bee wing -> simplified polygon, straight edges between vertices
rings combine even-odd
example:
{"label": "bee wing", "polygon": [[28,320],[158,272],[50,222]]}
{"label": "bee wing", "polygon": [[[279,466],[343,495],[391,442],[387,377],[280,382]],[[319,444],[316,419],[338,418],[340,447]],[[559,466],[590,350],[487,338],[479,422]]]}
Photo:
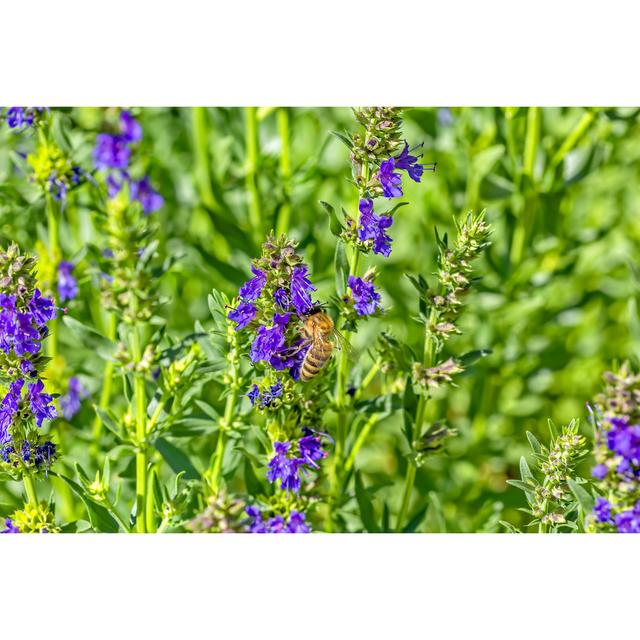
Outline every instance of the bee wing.
{"label": "bee wing", "polygon": [[336,343],[336,347],[339,349],[344,350],[348,353],[353,353],[353,348],[344,336],[339,330],[334,328],[332,333]]}

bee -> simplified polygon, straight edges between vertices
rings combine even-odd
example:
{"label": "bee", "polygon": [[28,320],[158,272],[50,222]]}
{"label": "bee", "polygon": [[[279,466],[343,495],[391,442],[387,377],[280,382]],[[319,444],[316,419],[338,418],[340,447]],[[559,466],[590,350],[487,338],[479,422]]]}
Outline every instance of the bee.
{"label": "bee", "polygon": [[345,346],[345,340],[336,329],[330,316],[320,308],[315,308],[307,315],[302,326],[303,347],[309,345],[303,360],[300,371],[300,380],[306,382],[318,374],[330,359],[337,341]]}

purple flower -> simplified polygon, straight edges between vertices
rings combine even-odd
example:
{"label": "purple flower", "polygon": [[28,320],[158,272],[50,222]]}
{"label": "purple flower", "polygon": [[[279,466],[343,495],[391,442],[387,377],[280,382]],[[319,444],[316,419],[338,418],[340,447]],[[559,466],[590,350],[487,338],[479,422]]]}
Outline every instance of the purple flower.
{"label": "purple flower", "polygon": [[164,203],[164,198],[157,192],[152,187],[149,176],[146,176],[138,181],[130,181],[130,188],[131,200],[138,201],[142,204],[143,212],[147,215],[156,211],[162,207]]}
{"label": "purple flower", "polygon": [[640,463],[640,425],[629,425],[626,418],[614,418],[610,420],[611,428],[607,433],[607,445],[609,449],[626,460],[636,465]]}
{"label": "purple flower", "polygon": [[604,464],[598,464],[592,468],[591,473],[592,471],[592,476],[598,480],[602,480],[606,476],[608,472],[608,467]]}
{"label": "purple flower", "polygon": [[307,314],[313,306],[310,295],[311,292],[316,290],[308,278],[308,268],[304,265],[296,265],[292,271],[290,288],[291,292],[291,302],[299,315]]}
{"label": "purple flower", "polygon": [[28,392],[32,411],[36,419],[37,426],[41,427],[43,420],[47,419],[51,420],[57,416],[57,412],[54,406],[50,404],[53,398],[50,394],[43,393],[44,385],[41,379],[36,382],[28,384]]}
{"label": "purple flower", "polygon": [[126,169],[129,163],[130,157],[130,150],[128,146],[127,141],[123,136],[106,134],[98,134],[95,147],[93,153],[94,166],[98,169]]}
{"label": "purple flower", "polygon": [[13,349],[16,355],[22,356],[28,353],[35,354],[40,350],[40,343],[41,335],[37,328],[33,327],[34,318],[32,313],[17,313],[15,331],[13,338]]}
{"label": "purple flower", "polygon": [[251,360],[255,363],[261,361],[271,362],[272,359],[279,360],[280,352],[284,350],[285,344],[285,327],[289,319],[289,314],[274,314],[273,319],[273,326],[269,327],[262,325],[258,328],[257,334],[251,346],[250,355]]}
{"label": "purple flower", "polygon": [[593,511],[596,518],[598,522],[605,523],[611,523],[611,505],[606,499],[602,497],[598,497],[596,500]]}
{"label": "purple flower", "polygon": [[273,297],[275,302],[279,305],[282,310],[287,311],[289,308],[291,303],[289,297],[287,293],[283,288],[279,288],[274,292]]}
{"label": "purple flower", "polygon": [[120,179],[117,178],[115,173],[111,173],[107,176],[106,181],[108,197],[112,199],[120,192],[124,184],[127,180],[128,175],[124,172],[120,172]]}
{"label": "purple flower", "polygon": [[306,522],[306,517],[304,513],[299,512],[295,510],[292,510],[289,517],[289,521],[286,526],[285,531],[287,533],[310,533],[310,529]]}
{"label": "purple flower", "polygon": [[10,128],[26,128],[34,125],[35,121],[35,115],[42,113],[46,109],[43,107],[11,107],[7,109],[6,116],[6,122]]}
{"label": "purple flower", "polygon": [[348,287],[352,290],[355,310],[357,314],[361,316],[374,314],[378,308],[382,308],[380,302],[380,294],[377,292],[373,283],[366,281],[361,278],[349,275],[348,280]]}
{"label": "purple flower", "polygon": [[35,377],[36,370],[32,362],[27,359],[25,359],[20,362],[20,367],[21,371],[25,376],[30,377]]}
{"label": "purple flower", "polygon": [[3,534],[20,533],[20,531],[19,527],[13,524],[12,520],[8,517],[5,520],[5,526],[6,528],[2,531],[0,531]]}
{"label": "purple flower", "polygon": [[272,483],[279,479],[281,480],[281,488],[287,491],[291,490],[295,493],[299,493],[300,483],[300,478],[298,472],[298,468],[302,462],[298,459],[290,459],[287,455],[291,446],[291,442],[274,442],[274,448],[275,454],[268,464],[267,480]]}
{"label": "purple flower", "polygon": [[236,308],[230,310],[227,317],[230,320],[237,323],[236,331],[243,329],[253,320],[256,314],[256,308],[253,304],[246,302],[240,302]]}
{"label": "purple flower", "polygon": [[28,306],[33,318],[33,319],[38,327],[42,327],[49,321],[56,317],[57,311],[53,300],[49,298],[43,297],[39,289],[36,288]]}
{"label": "purple flower", "polygon": [[239,290],[239,297],[248,302],[255,301],[260,295],[267,279],[266,274],[256,267],[251,264],[251,270],[254,275],[254,277],[245,283]]}
{"label": "purple flower", "polygon": [[383,191],[383,195],[388,198],[402,197],[403,193],[401,186],[402,180],[400,174],[394,172],[395,164],[394,158],[389,158],[389,159],[381,163],[378,177]]}
{"label": "purple flower", "polygon": [[[8,430],[12,422],[13,414],[8,408],[0,407],[0,445],[5,445],[11,441],[11,437]],[[5,462],[7,462],[6,453],[6,449],[2,448],[2,456]]]}
{"label": "purple flower", "polygon": [[127,143],[139,142],[142,138],[142,128],[129,111],[125,110],[120,113],[120,128],[122,136]]}
{"label": "purple flower", "polygon": [[269,533],[267,525],[264,521],[263,515],[258,507],[254,506],[248,506],[245,508],[245,512],[249,517],[249,521],[247,531],[250,533]]}
{"label": "purple flower", "polygon": [[260,393],[259,388],[255,382],[249,391],[246,395],[250,400],[252,406],[254,406],[256,402],[260,397]]}
{"label": "purple flower", "polygon": [[373,252],[388,257],[391,252],[391,239],[387,234],[385,230],[391,226],[394,219],[390,216],[378,216],[373,210],[373,201],[370,199],[361,199],[359,203],[360,217],[360,223],[361,227],[358,231],[358,235],[361,241],[373,240]]}
{"label": "purple flower", "polygon": [[395,158],[394,164],[396,168],[405,170],[415,182],[420,182],[424,169],[424,167],[418,162],[419,158],[416,156],[409,155],[409,147],[407,142],[405,140],[405,147],[399,156]]}
{"label": "purple flower", "polygon": [[61,261],[58,268],[58,291],[61,301],[72,300],[77,296],[78,292],[77,282],[72,274],[75,267],[73,263],[66,261]]}
{"label": "purple flower", "polygon": [[38,469],[43,464],[47,473],[51,465],[55,456],[56,450],[56,445],[49,441],[47,441],[41,445],[34,447],[34,463]]}
{"label": "purple flower", "polygon": [[279,379],[274,385],[270,386],[270,388],[261,395],[260,402],[260,407],[265,408],[272,404],[274,400],[282,395],[282,384]]}
{"label": "purple flower", "polygon": [[20,379],[16,379],[10,385],[9,390],[2,402],[2,408],[9,410],[13,414],[18,410],[21,397],[21,393],[24,385],[24,380]]}
{"label": "purple flower", "polygon": [[322,449],[321,439],[310,430],[306,428],[305,432],[305,436],[299,440],[299,455],[303,463],[317,469],[319,467],[316,462],[326,457],[328,453]]}
{"label": "purple flower", "polygon": [[285,532],[286,523],[282,515],[279,514],[269,519],[268,523],[269,533],[281,533]]}
{"label": "purple flower", "polygon": [[633,509],[619,513],[615,517],[615,524],[619,533],[640,533],[640,501],[638,501]]}
{"label": "purple flower", "polygon": [[83,386],[77,377],[70,377],[68,385],[68,393],[60,398],[60,405],[63,415],[66,420],[70,420],[77,414],[80,409],[82,399],[88,397],[88,392]]}

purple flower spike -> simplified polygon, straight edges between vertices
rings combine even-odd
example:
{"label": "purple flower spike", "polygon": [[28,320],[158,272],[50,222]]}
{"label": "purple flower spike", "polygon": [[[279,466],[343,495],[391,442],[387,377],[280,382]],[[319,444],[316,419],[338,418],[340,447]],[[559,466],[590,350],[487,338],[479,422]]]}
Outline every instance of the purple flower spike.
{"label": "purple flower spike", "polygon": [[291,277],[291,301],[297,313],[301,315],[308,313],[311,309],[313,305],[311,299],[310,292],[315,291],[315,288],[308,278],[308,268],[304,265],[296,265],[293,269]]}
{"label": "purple flower spike", "polygon": [[378,216],[373,210],[373,201],[370,199],[361,199],[359,203],[360,217],[360,223],[361,227],[358,231],[359,239],[363,241],[369,240],[373,240],[373,252],[388,257],[391,252],[391,239],[385,231],[393,224],[393,218],[390,216]]}
{"label": "purple flower spike", "polygon": [[361,278],[349,275],[348,280],[348,286],[352,291],[355,309],[357,314],[361,316],[370,315],[374,314],[378,308],[382,308],[380,302],[381,295],[377,292],[373,283],[366,281]]}
{"label": "purple flower spike", "polygon": [[67,261],[63,261],[59,263],[58,272],[58,293],[62,302],[75,299],[78,293],[78,288],[76,279],[72,274],[76,265]]}
{"label": "purple flower spike", "polygon": [[275,442],[274,447],[275,455],[270,461],[268,465],[267,479],[272,483],[279,479],[281,480],[281,488],[286,491],[292,490],[295,494],[299,492],[300,482],[298,471],[301,462],[297,459],[292,459],[288,458],[287,454],[291,446],[291,442]]}

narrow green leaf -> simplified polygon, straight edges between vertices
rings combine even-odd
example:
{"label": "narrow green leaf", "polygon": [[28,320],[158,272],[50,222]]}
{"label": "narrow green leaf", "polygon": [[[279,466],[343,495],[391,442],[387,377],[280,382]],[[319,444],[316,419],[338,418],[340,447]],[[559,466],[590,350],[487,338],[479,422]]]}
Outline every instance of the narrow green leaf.
{"label": "narrow green leaf", "polygon": [[340,238],[336,243],[336,247],[334,260],[336,283],[336,291],[339,297],[342,297],[346,295],[348,275],[349,275],[349,265],[346,253],[345,244]]}
{"label": "narrow green leaf", "polygon": [[90,523],[93,529],[98,532],[109,533],[117,533],[120,529],[117,522],[105,507],[94,501],[91,497],[87,495],[83,488],[75,482],[64,475],[58,474],[61,479],[67,483],[74,492],[82,501],[86,507]]}
{"label": "narrow green leaf", "polygon": [[188,456],[176,446],[163,438],[157,438],[153,445],[160,453],[174,472],[178,473],[184,470],[186,479],[191,479],[195,480],[200,478],[200,474]]}
{"label": "narrow green leaf", "polygon": [[363,484],[360,472],[356,472],[355,477],[355,486],[356,498],[359,508],[361,520],[366,530],[371,533],[374,533],[380,531],[376,522],[373,504]]}
{"label": "narrow green leaf", "polygon": [[570,489],[576,498],[585,516],[593,512],[595,501],[593,497],[579,484],[574,479],[568,479],[567,483]]}
{"label": "narrow green leaf", "polygon": [[330,230],[333,235],[339,237],[343,229],[342,225],[339,220],[336,213],[334,208],[328,203],[324,201],[320,201],[320,203],[323,207],[325,211],[329,216]]}

